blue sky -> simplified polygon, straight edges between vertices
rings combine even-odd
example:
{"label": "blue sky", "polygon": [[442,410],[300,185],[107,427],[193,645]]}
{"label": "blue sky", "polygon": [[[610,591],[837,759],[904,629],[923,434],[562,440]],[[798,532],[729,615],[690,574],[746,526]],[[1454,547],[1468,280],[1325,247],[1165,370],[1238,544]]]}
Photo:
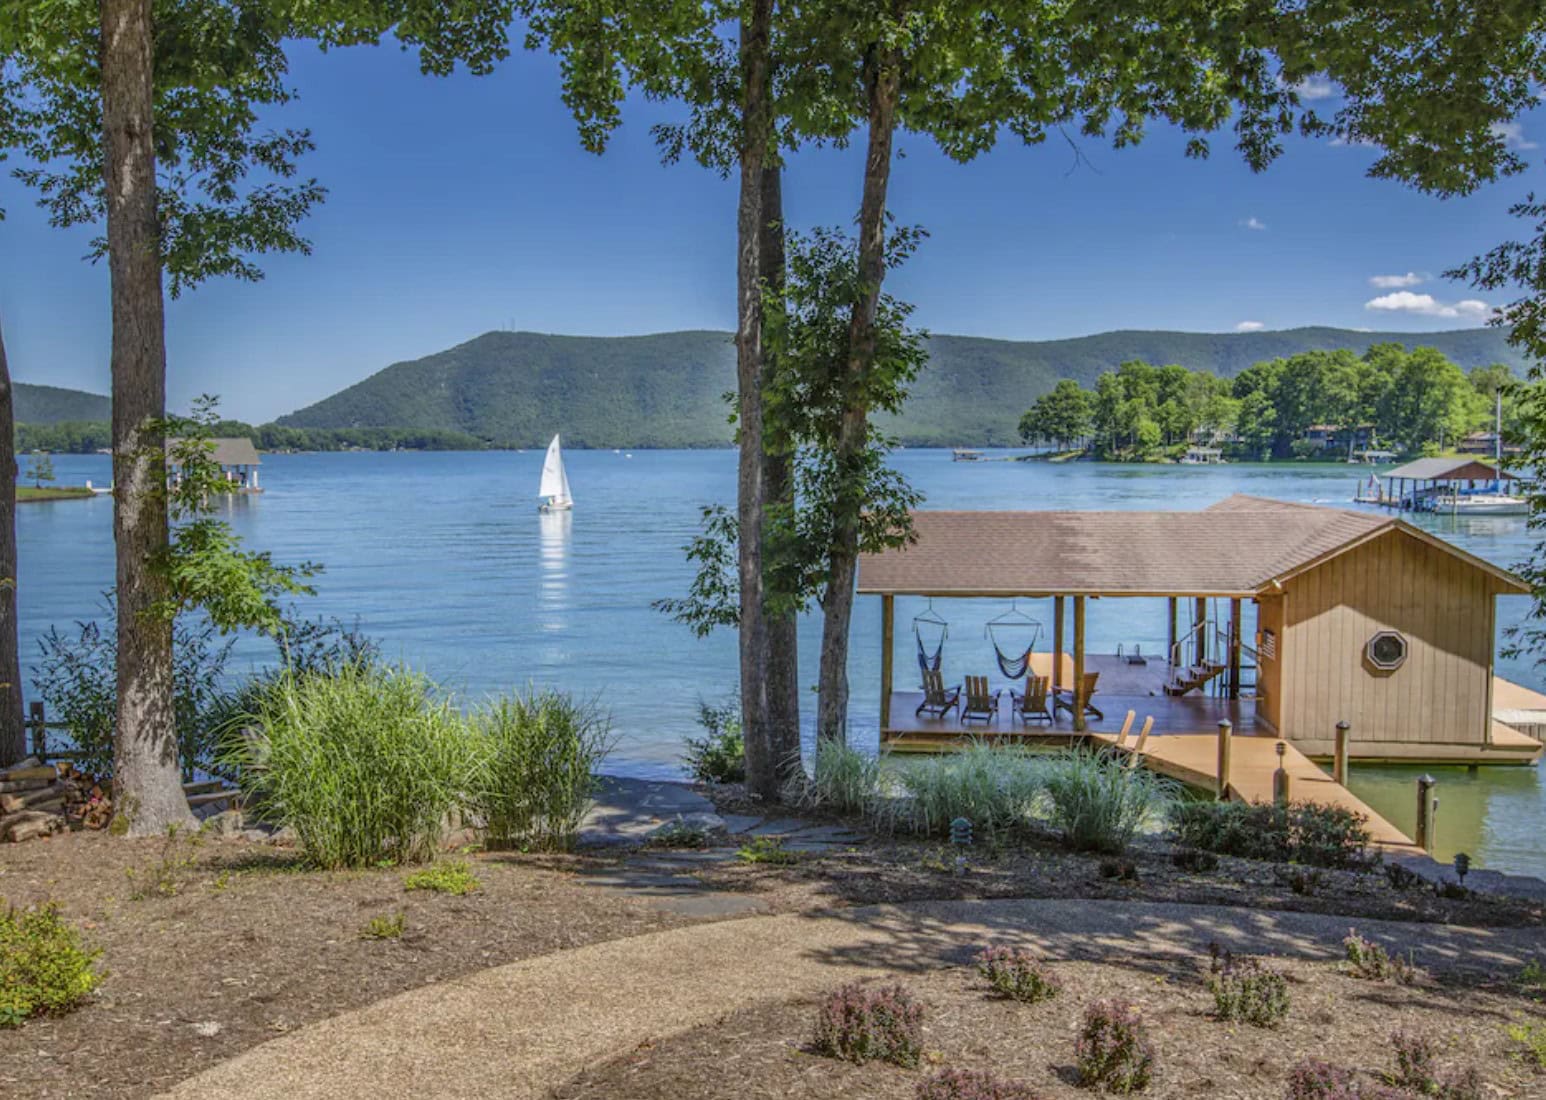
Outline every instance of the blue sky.
{"label": "blue sky", "polygon": [[[169,306],[170,396],[175,406],[202,392],[221,393],[227,414],[258,422],[310,403],[395,361],[427,355],[497,327],[597,335],[733,326],[735,185],[692,165],[660,166],[647,129],[662,108],[634,103],[608,154],[598,158],[580,150],[548,57],[519,53],[491,77],[423,78],[412,58],[392,48],[320,54],[303,47],[291,59],[298,98],[275,121],[311,128],[319,148],[304,167],[330,189],[329,199],[303,228],[316,247],[313,256],[270,258],[262,284],[220,282],[197,290]],[[1460,200],[1439,201],[1364,175],[1371,150],[1296,141],[1268,173],[1253,175],[1225,144],[1206,162],[1185,160],[1177,135],[1159,130],[1140,149],[1117,152],[1086,139],[1080,165],[1060,138],[1032,150],[1010,141],[970,166],[955,165],[918,138],[902,137],[890,204],[900,221],[926,226],[931,238],[889,287],[917,305],[916,321],[933,331],[1019,339],[1060,338],[1126,327],[1219,331],[1321,324],[1416,332],[1481,324],[1477,295],[1436,274],[1516,232],[1505,209],[1539,181],[1537,170]],[[109,338],[106,269],[81,262],[89,234],[51,230],[15,180],[0,179],[0,316],[15,379],[107,391]],[[847,224],[857,206],[861,162],[857,151],[813,150],[795,157],[786,180],[787,212],[793,226]],[[1525,118],[1517,138],[1538,165],[1546,139],[1546,115]]]}

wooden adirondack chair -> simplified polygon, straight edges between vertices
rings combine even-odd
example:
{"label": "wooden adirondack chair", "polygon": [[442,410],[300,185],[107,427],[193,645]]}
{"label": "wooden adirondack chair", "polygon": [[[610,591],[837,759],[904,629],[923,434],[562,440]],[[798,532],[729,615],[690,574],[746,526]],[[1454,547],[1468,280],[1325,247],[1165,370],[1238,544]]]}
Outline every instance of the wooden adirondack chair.
{"label": "wooden adirondack chair", "polygon": [[963,721],[977,720],[990,721],[997,719],[999,691],[990,693],[986,676],[967,675],[965,679],[965,700],[960,711],[960,716]]}
{"label": "wooden adirondack chair", "polygon": [[1025,693],[1010,690],[1013,712],[1023,721],[1043,721],[1051,723],[1054,719],[1048,700],[1050,684],[1050,677],[1033,674],[1027,677]]}
{"label": "wooden adirondack chair", "polygon": [[[1104,715],[1091,701],[1095,694],[1099,676],[1098,672],[1085,672],[1078,695],[1083,701],[1084,713],[1103,720]],[[1075,691],[1068,689],[1060,689],[1057,694],[1055,709],[1067,710],[1072,715],[1075,710]]]}
{"label": "wooden adirondack chair", "polygon": [[951,710],[959,707],[961,690],[959,686],[945,687],[942,675],[938,670],[923,670],[924,699],[915,711],[915,716],[927,713],[935,717],[941,717]]}

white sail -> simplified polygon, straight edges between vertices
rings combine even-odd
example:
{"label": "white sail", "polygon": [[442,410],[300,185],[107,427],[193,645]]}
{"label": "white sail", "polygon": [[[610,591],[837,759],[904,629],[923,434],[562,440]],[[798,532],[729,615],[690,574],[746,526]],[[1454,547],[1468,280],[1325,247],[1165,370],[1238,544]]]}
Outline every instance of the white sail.
{"label": "white sail", "polygon": [[538,496],[554,502],[567,504],[570,500],[570,491],[561,451],[559,435],[555,435],[547,450],[542,471]]}

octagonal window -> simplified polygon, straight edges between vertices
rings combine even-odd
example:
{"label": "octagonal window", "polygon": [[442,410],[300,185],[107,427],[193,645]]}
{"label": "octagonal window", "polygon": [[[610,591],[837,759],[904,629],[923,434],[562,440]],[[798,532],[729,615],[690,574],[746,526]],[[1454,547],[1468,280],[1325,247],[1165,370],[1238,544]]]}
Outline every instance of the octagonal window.
{"label": "octagonal window", "polygon": [[1368,642],[1366,651],[1368,660],[1373,667],[1382,671],[1392,671],[1399,667],[1407,657],[1408,649],[1407,640],[1400,634],[1394,631],[1379,631]]}

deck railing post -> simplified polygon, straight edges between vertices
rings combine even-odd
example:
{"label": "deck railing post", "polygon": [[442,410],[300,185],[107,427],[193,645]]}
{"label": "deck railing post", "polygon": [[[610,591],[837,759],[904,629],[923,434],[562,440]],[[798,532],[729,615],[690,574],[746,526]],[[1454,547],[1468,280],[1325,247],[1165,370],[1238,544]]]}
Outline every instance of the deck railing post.
{"label": "deck railing post", "polygon": [[1423,852],[1431,852],[1432,838],[1432,818],[1437,799],[1430,799],[1430,793],[1438,781],[1426,773],[1417,779],[1417,815],[1414,841]]}
{"label": "deck railing post", "polygon": [[44,703],[39,700],[35,700],[29,704],[29,724],[32,730],[32,755],[45,762],[47,755],[47,729],[45,719]]}
{"label": "deck railing post", "polygon": [[1350,723],[1343,720],[1338,722],[1336,726],[1333,777],[1337,784],[1346,787],[1348,779],[1348,774],[1350,731]]}
{"label": "deck railing post", "polygon": [[1232,736],[1232,724],[1228,719],[1218,722],[1217,799],[1221,801],[1227,800],[1230,772],[1230,763]]}

